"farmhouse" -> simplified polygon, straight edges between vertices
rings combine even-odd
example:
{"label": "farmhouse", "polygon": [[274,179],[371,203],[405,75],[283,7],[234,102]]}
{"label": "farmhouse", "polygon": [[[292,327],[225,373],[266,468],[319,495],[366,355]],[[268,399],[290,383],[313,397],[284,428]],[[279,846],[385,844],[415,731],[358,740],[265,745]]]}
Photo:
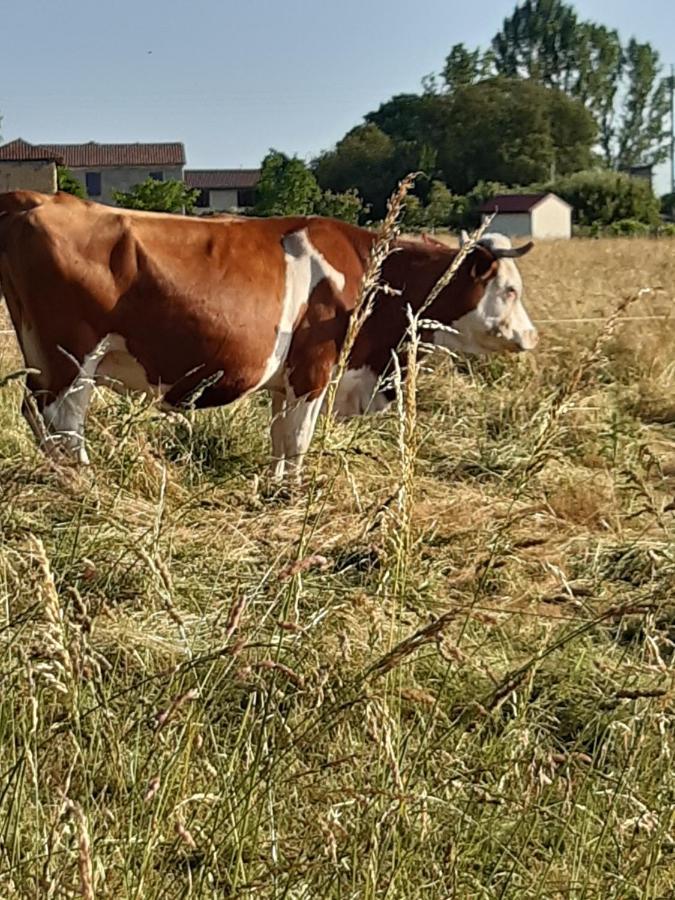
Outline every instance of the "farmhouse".
{"label": "farmhouse", "polygon": [[250,207],[255,203],[255,189],[259,181],[261,173],[259,169],[208,169],[204,170],[185,170],[185,181],[187,185],[200,191],[196,205],[200,214],[223,212]]}
{"label": "farmhouse", "polygon": [[62,156],[53,149],[39,145],[32,145],[19,139],[0,148],[0,193],[21,189],[34,190],[53,194],[57,188],[57,166],[63,163]]}
{"label": "farmhouse", "polygon": [[479,207],[484,221],[487,216],[497,213],[490,226],[490,230],[514,237],[529,237],[537,239],[570,239],[572,231],[572,207],[558,196],[552,193],[497,195]]}
{"label": "farmhouse", "polygon": [[[0,147],[0,188],[4,191],[21,188],[54,192],[56,188],[56,164],[64,164],[81,183],[90,199],[107,204],[114,204],[113,192],[126,191],[149,178],[161,181],[174,179],[182,181],[185,162],[185,149],[181,142],[163,143],[101,144],[97,143],[32,145],[20,138]],[[36,163],[47,164],[49,175],[40,171],[39,177],[49,182],[40,187],[34,182],[37,177]]]}

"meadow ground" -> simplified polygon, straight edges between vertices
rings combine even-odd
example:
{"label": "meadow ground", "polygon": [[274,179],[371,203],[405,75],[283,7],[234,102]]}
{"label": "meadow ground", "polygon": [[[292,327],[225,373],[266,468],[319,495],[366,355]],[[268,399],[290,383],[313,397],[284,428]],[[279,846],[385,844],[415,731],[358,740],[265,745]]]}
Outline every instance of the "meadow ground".
{"label": "meadow ground", "polygon": [[[268,459],[267,404],[263,397],[186,419],[163,416],[142,403],[105,394],[96,399],[88,425],[90,470],[55,469],[38,453],[19,413],[21,386],[13,379],[0,389],[0,893],[3,897],[216,898],[672,898],[675,882],[674,665],[675,635],[675,242],[618,240],[540,244],[521,263],[530,314],[541,322],[541,346],[534,355],[481,361],[432,360],[419,378],[416,441],[399,439],[414,410],[336,425],[313,448],[306,491],[289,500],[270,496],[261,477]],[[619,300],[644,288],[655,289],[634,303],[596,353],[587,353]],[[12,335],[1,338],[0,378],[21,367]]]}

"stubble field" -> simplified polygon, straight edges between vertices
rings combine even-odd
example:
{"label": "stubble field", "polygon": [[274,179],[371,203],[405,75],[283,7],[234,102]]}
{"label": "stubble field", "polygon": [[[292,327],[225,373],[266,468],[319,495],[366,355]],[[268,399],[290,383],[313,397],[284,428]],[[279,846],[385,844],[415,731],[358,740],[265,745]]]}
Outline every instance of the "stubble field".
{"label": "stubble field", "polygon": [[[528,311],[541,324],[537,353],[516,358],[426,361],[416,397],[383,415],[329,427],[313,446],[305,490],[290,498],[271,495],[264,478],[269,453],[267,401],[261,396],[215,412],[167,418],[143,402],[100,394],[87,422],[91,469],[56,468],[38,453],[20,414],[21,382],[9,379],[0,390],[0,891],[2,897],[217,898],[669,898],[675,883],[675,693],[675,242],[616,240],[540,244],[520,262]],[[22,368],[13,335],[0,335],[0,379]],[[619,321],[606,322],[621,300],[648,288]]]}

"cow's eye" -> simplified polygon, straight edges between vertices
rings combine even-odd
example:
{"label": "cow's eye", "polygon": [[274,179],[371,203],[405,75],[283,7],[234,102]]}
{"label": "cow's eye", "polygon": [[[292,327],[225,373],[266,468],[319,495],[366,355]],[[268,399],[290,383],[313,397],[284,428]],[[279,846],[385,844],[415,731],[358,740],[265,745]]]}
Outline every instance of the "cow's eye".
{"label": "cow's eye", "polygon": [[514,302],[517,298],[517,293],[516,289],[512,287],[508,287],[505,291],[505,299],[510,302]]}

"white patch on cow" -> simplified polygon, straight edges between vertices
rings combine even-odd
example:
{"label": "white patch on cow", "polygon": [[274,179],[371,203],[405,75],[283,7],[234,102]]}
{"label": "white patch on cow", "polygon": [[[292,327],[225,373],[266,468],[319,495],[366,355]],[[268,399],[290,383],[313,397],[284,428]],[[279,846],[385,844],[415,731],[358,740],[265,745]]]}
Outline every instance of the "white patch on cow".
{"label": "white patch on cow", "polygon": [[136,358],[129,351],[124,338],[116,334],[110,334],[107,352],[100,362],[96,372],[96,382],[112,389],[119,393],[134,392],[145,394],[160,400],[170,390],[171,386],[167,384],[155,385],[149,382],[146,371]]}
{"label": "white patch on cow", "polygon": [[[522,279],[514,259],[500,259],[496,276],[489,282],[478,307],[451,324],[457,333],[450,333],[438,330],[433,333],[433,344],[470,354],[487,354],[508,351],[525,351],[534,349],[538,340],[537,332],[522,303]],[[496,233],[483,234],[480,242],[492,249],[508,249],[512,247],[510,239],[504,235]]]}
{"label": "white patch on cow", "polygon": [[285,236],[283,243],[286,269],[285,276],[285,286],[281,314],[277,327],[276,341],[259,382],[249,393],[265,386],[279,389],[281,385],[280,378],[293,336],[293,329],[302,309],[306,306],[315,287],[324,279],[330,280],[337,291],[343,291],[345,284],[345,276],[336,270],[312,244],[305,229]]}
{"label": "white patch on cow", "polygon": [[128,390],[147,394],[160,398],[170,389],[170,385],[151,385],[142,366],[128,351],[124,337],[112,333],[105,336],[91,352],[85,356],[73,381],[49,404],[43,409],[42,414],[48,432],[50,445],[46,449],[57,447],[73,455],[78,462],[86,465],[89,461],[85,446],[84,423],[94,388],[100,384],[122,393]]}
{"label": "white patch on cow", "polygon": [[364,366],[358,369],[348,369],[343,376],[337,388],[334,405],[334,413],[337,418],[348,418],[368,413],[374,413],[382,411],[388,407],[390,403],[382,392],[377,390],[379,378],[370,367]]}

